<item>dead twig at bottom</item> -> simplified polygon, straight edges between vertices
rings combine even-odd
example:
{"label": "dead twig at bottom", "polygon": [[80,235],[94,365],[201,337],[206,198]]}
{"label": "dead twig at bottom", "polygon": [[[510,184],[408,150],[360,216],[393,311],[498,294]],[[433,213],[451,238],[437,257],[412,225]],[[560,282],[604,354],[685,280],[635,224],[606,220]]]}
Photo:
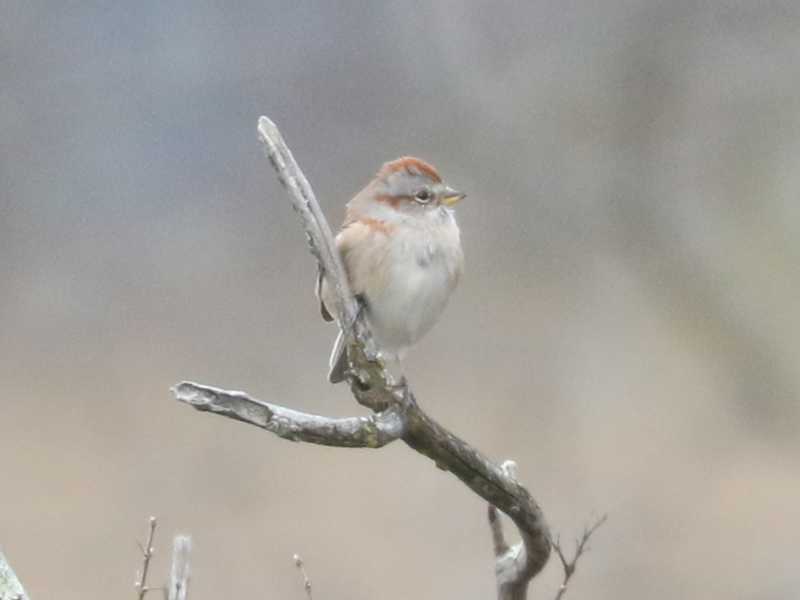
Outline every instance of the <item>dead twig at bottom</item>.
{"label": "dead twig at bottom", "polygon": [[580,538],[575,541],[575,552],[572,558],[568,560],[565,556],[564,552],[558,539],[551,544],[562,565],[564,573],[564,578],[554,600],[561,600],[567,590],[569,581],[576,571],[577,563],[580,558],[588,549],[587,545],[590,538],[598,528],[606,522],[607,518],[607,514],[603,514],[593,525],[585,528]]}
{"label": "dead twig at bottom", "polygon": [[142,569],[137,575],[137,579],[134,585],[137,590],[137,594],[138,600],[143,600],[150,588],[147,587],[147,578],[151,559],[153,555],[154,551],[153,543],[155,531],[157,526],[157,517],[151,516],[149,520],[149,528],[147,540],[145,546],[137,542],[142,553],[143,559]]}
{"label": "dead twig at bottom", "polygon": [[304,562],[302,558],[299,554],[295,554],[293,558],[295,565],[300,572],[303,578],[303,583],[304,587],[308,600],[313,600],[312,591],[312,584],[308,576],[306,571]]}

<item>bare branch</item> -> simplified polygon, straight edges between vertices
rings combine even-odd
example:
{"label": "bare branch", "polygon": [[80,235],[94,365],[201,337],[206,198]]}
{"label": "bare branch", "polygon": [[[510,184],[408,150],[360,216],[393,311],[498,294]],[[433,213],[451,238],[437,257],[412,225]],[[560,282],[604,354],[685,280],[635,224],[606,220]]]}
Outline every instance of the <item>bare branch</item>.
{"label": "bare branch", "polygon": [[257,131],[267,154],[301,219],[311,249],[336,296],[335,312],[341,327],[348,337],[349,383],[356,401],[377,413],[371,416],[336,419],[305,414],[286,408],[253,400],[241,392],[231,392],[185,382],[172,389],[177,398],[197,408],[256,425],[287,439],[337,446],[378,447],[400,437],[410,447],[433,460],[437,467],[451,472],[483,499],[510,517],[520,532],[521,542],[496,557],[497,596],[503,600],[520,600],[526,597],[528,582],[543,568],[550,554],[550,534],[540,507],[510,471],[497,465],[428,416],[418,405],[406,380],[396,383],[377,359],[374,343],[367,324],[359,318],[358,305],[351,292],[331,231],[308,182],[293,157],[276,126],[267,117],[260,117]]}
{"label": "bare branch", "polygon": [[189,382],[182,382],[173,388],[173,392],[178,400],[186,403],[201,411],[208,411],[261,427],[284,439],[338,447],[358,447],[379,448],[401,437],[404,425],[400,407],[394,407],[380,413],[368,416],[333,418],[310,414],[253,399],[243,392],[229,391]]}
{"label": "bare branch", "polygon": [[28,597],[21,583],[7,560],[0,550],[0,600],[28,600]]}
{"label": "bare branch", "polygon": [[350,385],[357,385],[361,392],[355,395],[358,402],[374,410],[383,410],[395,403],[389,392],[394,382],[377,359],[376,347],[369,329],[359,317],[359,305],[350,289],[347,277],[329,225],[317,201],[311,186],[293,156],[276,125],[267,116],[261,116],[258,121],[258,134],[266,155],[277,172],[279,180],[288,193],[294,210],[300,215],[310,249],[334,294],[334,312],[340,327],[345,333],[348,342],[348,357],[352,365],[358,363]]}
{"label": "bare branch", "polygon": [[156,517],[151,516],[149,520],[149,530],[146,544],[143,548],[141,544],[138,544],[143,556],[143,563],[142,568],[135,583],[135,587],[137,590],[138,600],[143,600],[146,594],[150,590],[147,586],[147,579],[150,562],[154,552],[153,541],[157,523]]}
{"label": "bare branch", "polygon": [[311,252],[317,259],[335,293],[335,303],[334,310],[341,327],[347,331],[355,324],[358,314],[358,305],[350,289],[343,265],[335,245],[332,232],[319,206],[312,188],[293,156],[276,125],[267,116],[261,116],[258,121],[258,133],[266,154],[276,171],[282,184],[289,194],[294,209],[301,217]]}
{"label": "bare branch", "polygon": [[552,543],[553,548],[561,563],[564,573],[564,577],[561,585],[555,597],[555,600],[561,600],[567,590],[569,581],[576,571],[577,563],[581,556],[589,549],[587,544],[590,538],[598,528],[606,522],[607,518],[607,513],[598,518],[591,526],[585,528],[580,538],[576,542],[575,552],[572,559],[568,560],[565,556],[559,539]]}
{"label": "bare branch", "polygon": [[187,600],[188,596],[188,592],[190,569],[190,564],[189,559],[191,548],[191,537],[187,535],[176,535],[173,540],[173,550],[169,584],[168,587],[168,600]]}
{"label": "bare branch", "polygon": [[308,600],[313,600],[312,589],[312,585],[305,568],[304,562],[301,556],[296,553],[293,557],[296,566],[299,570],[303,578],[305,592]]}

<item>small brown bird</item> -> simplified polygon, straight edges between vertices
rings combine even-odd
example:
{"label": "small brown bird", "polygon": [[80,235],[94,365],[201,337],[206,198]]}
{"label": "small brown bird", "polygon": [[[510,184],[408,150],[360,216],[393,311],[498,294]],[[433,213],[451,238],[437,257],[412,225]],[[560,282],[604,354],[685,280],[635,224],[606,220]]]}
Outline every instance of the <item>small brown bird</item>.
{"label": "small brown bird", "polygon": [[[361,302],[383,359],[399,360],[407,349],[428,332],[438,319],[463,271],[463,255],[453,207],[466,196],[445,184],[434,167],[418,158],[403,157],[383,165],[373,180],[347,204],[346,217],[336,242],[344,264],[352,291]],[[331,353],[329,380],[335,383],[343,380],[347,364],[341,330]],[[325,304],[330,302],[330,291],[322,274],[316,283],[323,319],[330,321],[332,317]]]}

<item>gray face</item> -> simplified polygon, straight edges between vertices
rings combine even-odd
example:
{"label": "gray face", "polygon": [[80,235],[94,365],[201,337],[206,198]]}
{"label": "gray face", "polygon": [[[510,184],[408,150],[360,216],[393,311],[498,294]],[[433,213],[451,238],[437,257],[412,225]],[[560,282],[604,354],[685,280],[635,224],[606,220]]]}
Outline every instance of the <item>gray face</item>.
{"label": "gray face", "polygon": [[387,195],[406,199],[406,201],[399,204],[398,209],[408,212],[416,213],[436,210],[442,207],[450,208],[465,196],[444,183],[436,181],[424,174],[420,174],[404,172],[398,172],[390,175],[384,183],[384,190]]}
{"label": "gray face", "polygon": [[393,173],[386,178],[385,184],[385,190],[388,195],[396,197],[407,197],[415,201],[419,200],[419,204],[427,204],[431,202],[434,196],[433,189],[436,182],[426,175],[409,173],[405,171],[402,171]]}

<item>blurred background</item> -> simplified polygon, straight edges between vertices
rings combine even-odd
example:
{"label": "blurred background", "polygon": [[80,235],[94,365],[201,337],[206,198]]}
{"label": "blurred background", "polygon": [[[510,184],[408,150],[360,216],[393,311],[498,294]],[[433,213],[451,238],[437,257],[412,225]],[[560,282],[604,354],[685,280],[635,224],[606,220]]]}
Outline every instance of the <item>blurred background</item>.
{"label": "blurred background", "polygon": [[[346,387],[326,384],[327,357],[335,330],[320,320],[312,290],[315,270],[296,217],[256,141],[256,117],[265,113],[277,121],[335,227],[347,201],[387,159],[414,153],[437,165],[448,181],[470,193],[459,209],[467,272],[440,324],[419,345],[405,366],[422,405],[434,416],[498,461],[512,457],[555,531],[570,541],[596,515],[607,512],[610,520],[596,535],[568,594],[575,598],[796,598],[800,592],[797,543],[800,532],[800,268],[800,8],[797,3],[631,1],[503,3],[237,2],[5,2],[0,8],[0,520],[0,543],[33,598],[130,598],[148,515],[160,516],[153,586],[164,580],[171,534],[188,531],[194,538],[192,598],[305,598],[291,555],[303,554],[319,599],[491,598],[494,594],[493,564],[484,504],[458,481],[399,443],[379,451],[342,450],[287,443],[255,428],[194,411],[173,401],[168,388],[182,378],[247,391],[262,399],[332,416],[359,413]],[[553,559],[531,589],[531,598],[551,598],[560,582],[560,566]]]}

